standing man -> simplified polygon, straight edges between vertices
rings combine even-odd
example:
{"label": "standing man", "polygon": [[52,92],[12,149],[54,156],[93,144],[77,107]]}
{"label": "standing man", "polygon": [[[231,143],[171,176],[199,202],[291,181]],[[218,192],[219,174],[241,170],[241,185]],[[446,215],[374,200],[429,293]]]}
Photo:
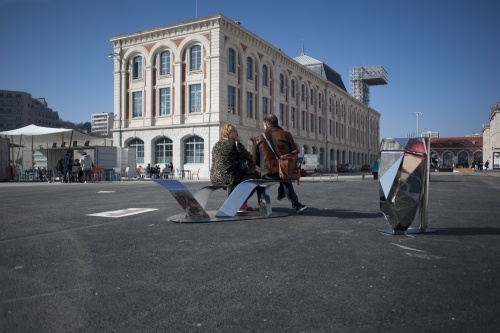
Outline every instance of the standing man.
{"label": "standing man", "polygon": [[[263,124],[265,129],[264,133],[266,137],[261,134],[256,137],[253,154],[253,158],[255,165],[259,167],[261,171],[261,175],[263,179],[275,180],[279,180],[279,164],[275,154],[268,145],[266,138],[269,142],[278,156],[284,155],[292,152],[297,147],[291,134],[278,126],[278,118],[273,114],[269,114],[264,117]],[[297,213],[301,212],[308,207],[300,203],[294,190],[292,182],[281,182],[278,191],[278,196],[277,200],[282,200],[286,196]]]}
{"label": "standing man", "polygon": [[82,169],[84,173],[84,182],[87,183],[87,181],[92,182],[90,175],[92,168],[92,160],[90,156],[85,152],[84,152],[80,162],[81,164]]}
{"label": "standing man", "polygon": [[72,167],[72,159],[70,155],[70,150],[68,150],[66,154],[64,156],[62,160],[63,164],[63,182],[65,183],[69,183]]}

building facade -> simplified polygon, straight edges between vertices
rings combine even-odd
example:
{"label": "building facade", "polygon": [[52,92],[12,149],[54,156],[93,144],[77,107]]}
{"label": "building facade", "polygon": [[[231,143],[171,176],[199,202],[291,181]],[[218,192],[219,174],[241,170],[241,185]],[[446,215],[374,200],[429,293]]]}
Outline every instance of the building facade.
{"label": "building facade", "polygon": [[483,161],[483,137],[455,137],[453,138],[430,138],[430,157],[433,164],[447,167],[448,165],[462,167],[463,163],[467,161],[470,167],[474,161]]}
{"label": "building facade", "polygon": [[32,124],[39,126],[59,128],[60,125],[58,113],[49,108],[45,98],[32,98],[30,93],[18,91],[0,90],[0,130],[8,130],[23,127]]}
{"label": "building facade", "polygon": [[[483,125],[482,131],[483,137],[483,143],[484,159],[485,163],[488,159],[492,168],[500,168],[500,157],[499,159],[500,151],[500,101],[495,106],[490,109],[489,120],[489,124]],[[494,155],[497,157],[494,159]],[[498,162],[495,166],[495,162]]]}
{"label": "building facade", "polygon": [[137,148],[137,165],[173,163],[174,168],[195,170],[200,169],[200,175],[208,177],[211,164],[211,149],[219,139],[220,128],[226,123],[237,124],[241,141],[251,152],[254,138],[263,131],[262,118],[269,113],[277,114],[282,127],[293,134],[301,152],[318,154],[324,170],[335,170],[337,163],[352,163],[359,167],[376,159],[378,152],[380,113],[352,97],[347,91],[339,75],[323,63],[303,54],[293,59],[240,25],[219,14],[110,38],[114,49],[114,85],[114,116],[113,139],[116,146]]}
{"label": "building facade", "polygon": [[111,133],[111,131],[113,124],[113,113],[108,113],[105,112],[97,114],[92,114],[91,117],[91,132],[95,134],[97,134],[104,137],[108,137]]}
{"label": "building facade", "polygon": [[426,131],[428,132],[423,132],[421,133],[421,137],[434,138],[439,138],[439,132],[438,132]]}

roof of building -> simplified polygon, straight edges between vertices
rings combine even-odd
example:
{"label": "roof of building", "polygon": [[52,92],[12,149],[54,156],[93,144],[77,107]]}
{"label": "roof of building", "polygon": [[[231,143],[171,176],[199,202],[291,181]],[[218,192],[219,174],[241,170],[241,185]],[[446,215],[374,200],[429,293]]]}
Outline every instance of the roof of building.
{"label": "roof of building", "polygon": [[482,148],[483,144],[483,137],[454,137],[452,138],[431,138],[430,141],[431,148],[441,148],[445,149],[467,147],[467,148],[474,147]]}
{"label": "roof of building", "polygon": [[341,75],[324,63],[318,60],[304,54],[304,50],[301,55],[294,58],[295,61],[308,68],[325,79],[347,92],[346,88],[341,78]]}

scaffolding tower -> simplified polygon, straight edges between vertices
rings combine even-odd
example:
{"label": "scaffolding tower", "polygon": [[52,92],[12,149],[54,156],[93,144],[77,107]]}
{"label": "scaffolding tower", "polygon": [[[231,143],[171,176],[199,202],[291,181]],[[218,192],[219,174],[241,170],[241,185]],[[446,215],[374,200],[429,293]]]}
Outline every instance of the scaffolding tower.
{"label": "scaffolding tower", "polygon": [[369,86],[376,85],[386,85],[388,82],[388,75],[384,68],[380,65],[373,66],[364,66],[360,67],[350,68],[350,94],[355,98],[363,103],[368,106],[369,104]]}

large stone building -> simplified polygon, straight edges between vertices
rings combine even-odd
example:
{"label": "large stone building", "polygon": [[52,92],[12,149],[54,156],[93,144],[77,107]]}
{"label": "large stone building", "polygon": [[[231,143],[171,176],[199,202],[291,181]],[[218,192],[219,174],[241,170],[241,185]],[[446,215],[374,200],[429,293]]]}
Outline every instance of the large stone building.
{"label": "large stone building", "polygon": [[281,126],[293,134],[302,153],[317,153],[325,170],[335,169],[338,163],[352,163],[358,166],[375,161],[378,151],[380,113],[352,97],[347,91],[339,74],[322,62],[302,54],[294,59],[242,26],[220,14],[113,37],[114,60],[114,123],[113,134],[114,144],[123,147],[137,147],[137,165],[173,163],[174,168],[196,170],[201,169],[200,175],[207,177],[210,169],[212,147],[219,139],[220,128],[226,123],[237,124],[240,138],[248,149],[252,149],[252,139],[263,131],[262,120],[265,114],[274,113],[279,117]]}
{"label": "large stone building", "polygon": [[489,160],[491,168],[500,169],[500,101],[495,106],[490,109],[489,120],[489,124],[483,126],[482,130],[483,136],[483,141],[484,161]]}
{"label": "large stone building", "polygon": [[52,127],[56,128],[61,126],[60,125],[58,113],[49,108],[45,98],[32,98],[30,93],[19,91],[0,90],[0,130],[3,131],[23,127],[32,124],[45,127]]}

